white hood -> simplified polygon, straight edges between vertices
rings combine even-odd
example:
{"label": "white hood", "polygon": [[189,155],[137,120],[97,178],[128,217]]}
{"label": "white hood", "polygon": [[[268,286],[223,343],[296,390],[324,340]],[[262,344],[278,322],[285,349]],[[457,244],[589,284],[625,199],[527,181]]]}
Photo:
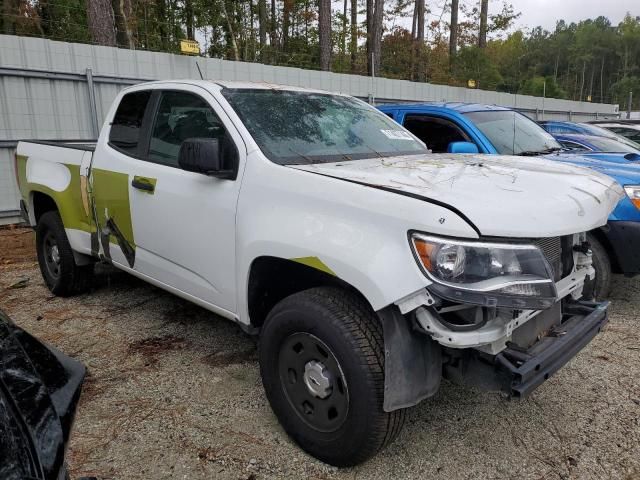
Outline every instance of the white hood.
{"label": "white hood", "polygon": [[505,156],[427,154],[349,161],[336,163],[295,166],[293,168],[418,196],[447,205],[460,212],[485,236],[532,238],[553,237],[591,230],[605,224],[610,213],[624,195],[622,187],[611,178],[588,169],[537,158]]}

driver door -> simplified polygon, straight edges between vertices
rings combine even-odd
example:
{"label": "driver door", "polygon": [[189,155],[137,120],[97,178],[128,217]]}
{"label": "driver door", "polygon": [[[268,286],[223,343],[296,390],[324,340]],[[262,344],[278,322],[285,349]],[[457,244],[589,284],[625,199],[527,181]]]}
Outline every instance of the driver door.
{"label": "driver door", "polygon": [[189,138],[222,138],[227,135],[237,151],[238,160],[242,166],[245,156],[241,139],[211,94],[197,86],[186,86],[179,90],[158,90],[154,92],[156,105],[149,127],[148,145],[141,158],[135,160],[133,168],[129,175],[132,224],[136,247],[135,270],[186,296],[232,313],[236,312],[235,280],[236,236],[236,208],[240,187],[241,169],[236,180],[219,179],[181,169],[178,164],[178,153],[183,142]]}

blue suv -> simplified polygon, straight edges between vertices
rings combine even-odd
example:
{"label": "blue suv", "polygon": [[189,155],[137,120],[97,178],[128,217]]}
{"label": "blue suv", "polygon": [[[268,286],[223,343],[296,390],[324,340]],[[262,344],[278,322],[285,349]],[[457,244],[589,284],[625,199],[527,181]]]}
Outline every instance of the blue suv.
{"label": "blue suv", "polygon": [[379,106],[380,110],[401,124],[424,142],[434,153],[472,153],[535,156],[594,169],[610,176],[626,188],[627,197],[621,201],[610,217],[607,226],[589,232],[589,240],[594,257],[596,277],[592,295],[599,298],[607,297],[610,289],[612,272],[633,276],[640,273],[640,164],[626,158],[624,154],[571,152],[566,150],[546,131],[535,122],[524,115],[509,108],[490,105],[439,102],[435,103],[389,105]]}

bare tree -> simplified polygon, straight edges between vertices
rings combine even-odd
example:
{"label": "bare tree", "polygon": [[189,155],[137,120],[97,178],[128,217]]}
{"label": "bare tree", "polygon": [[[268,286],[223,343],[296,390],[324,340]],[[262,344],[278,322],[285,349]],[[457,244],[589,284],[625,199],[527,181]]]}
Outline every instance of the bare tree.
{"label": "bare tree", "polygon": [[479,33],[478,46],[485,49],[487,41],[488,17],[488,6],[489,0],[481,0],[480,20]]}
{"label": "bare tree", "polygon": [[357,13],[358,15],[358,9],[357,0],[351,0],[351,12],[350,10],[351,18],[350,47],[351,63],[351,71],[356,72],[357,50],[358,24]]}
{"label": "bare tree", "polygon": [[87,0],[86,6],[89,31],[93,42],[99,45],[112,46],[116,46],[116,33],[114,13],[111,0]]}
{"label": "bare tree", "polygon": [[193,7],[192,0],[184,0],[184,5],[185,23],[186,29],[187,39],[191,40],[195,40],[194,15],[194,11]]}
{"label": "bare tree", "polygon": [[282,30],[282,47],[283,51],[287,51],[289,47],[289,42],[291,22],[291,14],[294,7],[294,0],[284,0],[283,5]]}
{"label": "bare tree", "polygon": [[273,51],[275,57],[275,51],[277,47],[278,40],[277,35],[277,15],[276,0],[271,0],[271,14],[270,33],[270,37],[271,47]]}
{"label": "bare tree", "polygon": [[331,0],[319,0],[319,31],[320,53],[320,67],[322,71],[330,71],[331,43]]}
{"label": "bare tree", "polygon": [[347,18],[349,0],[344,0],[343,3],[342,31],[341,34],[341,52],[342,59],[346,55],[347,35],[347,30],[348,22]]}
{"label": "bare tree", "polygon": [[15,34],[15,20],[17,17],[17,9],[14,0],[2,0],[2,10],[0,13],[0,25],[2,25],[0,32],[8,35]]}
{"label": "bare tree", "polygon": [[367,0],[367,57],[368,75],[378,74],[380,70],[381,56],[381,46],[383,26],[384,0]]}
{"label": "bare tree", "polygon": [[261,53],[261,59],[262,57],[262,50],[265,48],[267,39],[267,11],[266,0],[259,0],[258,3],[259,30],[259,38]]}
{"label": "bare tree", "polygon": [[133,9],[130,0],[112,0],[112,7],[115,18],[116,34],[116,41],[119,46],[127,48],[134,48],[133,35],[130,27],[131,19],[133,15]]}
{"label": "bare tree", "polygon": [[426,78],[425,66],[423,61],[424,53],[423,51],[425,34],[425,0],[416,0],[416,8],[417,32],[416,40],[417,60],[418,58],[417,65],[418,73],[417,77],[418,81],[424,81]]}
{"label": "bare tree", "polygon": [[451,10],[450,33],[450,44],[449,48],[450,58],[450,65],[453,66],[453,62],[457,52],[458,34],[458,22],[459,4],[459,0],[451,0]]}
{"label": "bare tree", "polygon": [[227,0],[223,0],[221,3],[223,12],[226,22],[226,28],[230,39],[234,57],[234,60],[239,61],[241,57],[240,56],[240,52],[237,41],[236,37],[236,33],[234,30],[229,13],[229,9],[226,4]]}

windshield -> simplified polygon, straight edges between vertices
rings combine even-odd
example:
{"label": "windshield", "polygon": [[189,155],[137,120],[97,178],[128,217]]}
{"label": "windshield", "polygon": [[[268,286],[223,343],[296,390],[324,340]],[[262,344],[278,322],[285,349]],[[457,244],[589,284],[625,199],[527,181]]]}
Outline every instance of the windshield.
{"label": "windshield", "polygon": [[616,139],[604,137],[590,137],[587,141],[595,147],[597,151],[601,152],[618,153],[640,153],[638,150],[624,143],[617,141]]}
{"label": "windshield", "polygon": [[428,153],[427,148],[411,134],[385,115],[362,102],[350,97],[326,94],[265,89],[223,89],[222,93],[234,109],[264,154],[272,161],[281,165],[320,163],[399,155]]}
{"label": "windshield", "polygon": [[528,155],[549,153],[561,149],[561,145],[545,130],[527,117],[517,112],[511,111],[483,111],[466,113],[465,116],[472,120],[485,136],[489,138],[499,154],[508,155]]}
{"label": "windshield", "polygon": [[617,137],[615,133],[609,130],[602,127],[590,124],[583,123],[579,123],[579,124],[587,134],[605,137],[612,137],[610,138]]}

